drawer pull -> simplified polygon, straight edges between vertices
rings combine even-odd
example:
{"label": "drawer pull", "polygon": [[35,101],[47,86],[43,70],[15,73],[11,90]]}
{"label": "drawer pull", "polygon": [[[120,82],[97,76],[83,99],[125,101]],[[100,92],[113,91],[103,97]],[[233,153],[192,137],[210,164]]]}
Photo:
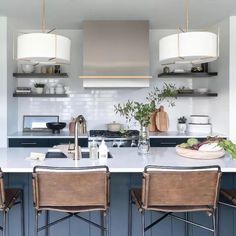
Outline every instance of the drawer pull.
{"label": "drawer pull", "polygon": [[177,145],[177,143],[173,142],[161,142],[161,145]]}
{"label": "drawer pull", "polygon": [[23,145],[37,145],[37,143],[36,142],[30,143],[24,142],[20,144]]}

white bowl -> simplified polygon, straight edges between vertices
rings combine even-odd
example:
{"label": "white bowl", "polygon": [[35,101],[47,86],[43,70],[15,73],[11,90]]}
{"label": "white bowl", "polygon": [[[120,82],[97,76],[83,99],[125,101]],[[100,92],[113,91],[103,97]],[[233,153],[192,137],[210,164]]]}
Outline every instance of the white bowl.
{"label": "white bowl", "polygon": [[208,92],[208,89],[206,88],[199,88],[195,90],[197,91],[195,92],[201,93],[199,94],[204,94]]}
{"label": "white bowl", "polygon": [[209,116],[205,115],[191,115],[190,118],[190,123],[195,124],[208,124],[209,122]]}
{"label": "white bowl", "polygon": [[30,73],[34,72],[35,68],[34,65],[30,64],[22,64],[21,67],[22,67],[22,71],[25,73]]}

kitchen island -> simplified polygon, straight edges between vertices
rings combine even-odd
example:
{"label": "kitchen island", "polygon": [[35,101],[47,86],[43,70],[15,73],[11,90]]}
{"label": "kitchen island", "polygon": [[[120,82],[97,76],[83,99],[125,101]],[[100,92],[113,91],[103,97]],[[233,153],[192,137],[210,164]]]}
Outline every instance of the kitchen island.
{"label": "kitchen island", "polygon": [[[236,187],[236,180],[235,176],[236,168],[236,163],[228,154],[223,158],[215,160],[195,160],[182,157],[177,155],[174,148],[151,148],[150,154],[143,156],[137,155],[137,148],[111,148],[110,151],[113,157],[106,161],[83,159],[76,162],[71,159],[46,159],[42,161],[25,160],[32,152],[48,152],[45,148],[10,148],[6,149],[0,149],[0,166],[5,173],[5,178],[7,186],[12,187],[20,187],[24,189],[25,201],[26,233],[27,236],[33,235],[34,217],[33,219],[34,211],[32,204],[32,197],[31,174],[35,165],[71,167],[76,166],[84,166],[107,165],[111,173],[111,203],[110,214],[111,236],[127,236],[128,217],[127,213],[128,207],[128,192],[131,187],[136,187],[141,185],[143,168],[150,164],[166,166],[192,166],[219,165],[224,173],[222,181],[223,186],[229,188]],[[89,235],[100,235],[100,231],[92,226],[87,225],[87,224],[72,218],[50,229],[51,236],[59,236],[70,235],[68,236],[80,235],[84,236]],[[156,226],[145,235],[149,236],[160,235],[183,236],[186,229],[184,224],[173,219],[169,218]],[[236,223],[234,220],[234,211],[223,207],[220,211],[221,217],[220,226],[220,236],[233,235],[234,230]],[[19,235],[19,210],[16,206],[10,213],[10,220],[9,236]],[[190,214],[191,219],[209,225],[210,221],[207,215],[203,213]],[[140,223],[139,216],[134,209],[134,216],[133,235],[140,236]],[[187,227],[188,235],[198,236],[199,235],[212,235],[208,232],[194,227]],[[95,213],[85,213],[82,215],[99,222],[99,214]],[[156,213],[149,213],[146,218],[147,223],[156,218],[160,214]],[[53,213],[49,215],[53,221],[63,213]],[[45,221],[42,215],[41,223]]]}

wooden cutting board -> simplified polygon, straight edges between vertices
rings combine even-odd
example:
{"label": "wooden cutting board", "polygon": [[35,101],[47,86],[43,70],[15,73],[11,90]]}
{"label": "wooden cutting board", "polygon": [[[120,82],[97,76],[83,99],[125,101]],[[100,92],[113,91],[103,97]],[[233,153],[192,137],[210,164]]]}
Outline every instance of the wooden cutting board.
{"label": "wooden cutting board", "polygon": [[168,131],[169,127],[169,118],[167,112],[164,111],[164,106],[160,106],[160,108],[159,108],[157,113],[156,114],[156,124],[157,130],[161,132],[165,132]]}
{"label": "wooden cutting board", "polygon": [[154,112],[153,112],[150,118],[149,131],[152,132],[156,132],[157,131],[156,122],[156,114],[159,110],[158,109]]}
{"label": "wooden cutting board", "polygon": [[176,146],[176,152],[181,156],[193,159],[197,159],[206,160],[215,159],[223,157],[225,155],[225,151],[223,149],[220,151],[211,151],[213,152],[205,151],[192,150],[190,149],[182,148],[178,146]]}

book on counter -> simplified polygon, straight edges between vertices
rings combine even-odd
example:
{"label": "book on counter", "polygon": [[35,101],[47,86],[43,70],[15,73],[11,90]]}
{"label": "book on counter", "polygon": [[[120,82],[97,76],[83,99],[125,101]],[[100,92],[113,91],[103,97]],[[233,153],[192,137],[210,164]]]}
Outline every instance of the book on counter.
{"label": "book on counter", "polygon": [[28,94],[32,93],[32,91],[31,87],[17,87],[15,91],[16,94]]}

